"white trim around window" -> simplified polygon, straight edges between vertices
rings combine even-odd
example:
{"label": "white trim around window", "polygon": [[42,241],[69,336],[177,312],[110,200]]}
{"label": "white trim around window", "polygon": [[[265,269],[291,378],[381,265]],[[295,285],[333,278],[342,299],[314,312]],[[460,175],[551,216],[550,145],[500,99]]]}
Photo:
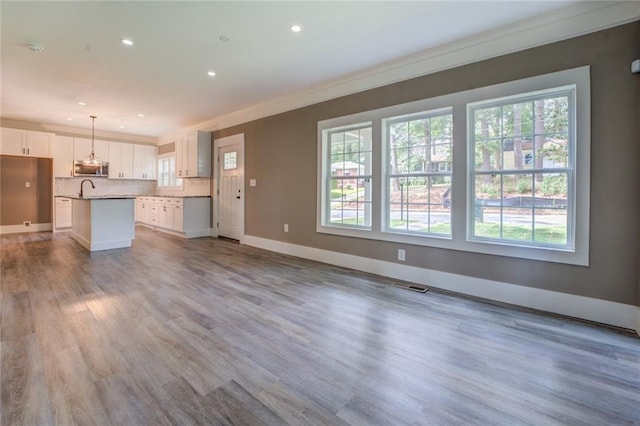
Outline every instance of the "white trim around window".
{"label": "white trim around window", "polygon": [[[505,256],[578,265],[589,265],[590,119],[590,68],[587,66],[470,90],[318,122],[318,199],[317,232],[363,238]],[[471,167],[475,167],[474,140],[468,128],[469,114],[481,105],[491,105],[512,99],[529,99],[544,95],[549,91],[569,95],[572,108],[568,165],[553,165],[569,175],[570,199],[567,203],[567,244],[526,243],[499,239],[478,238],[473,234],[474,200]],[[434,117],[443,111],[451,111],[453,128],[450,192],[446,201],[451,209],[450,235],[417,232],[390,229],[388,217],[392,201],[389,192],[389,143],[385,124],[399,117]],[[361,227],[333,223],[329,222],[329,189],[330,161],[327,135],[336,130],[360,126],[364,124],[370,125],[372,134],[370,188],[371,193],[369,226]],[[441,159],[439,164],[434,161],[432,169],[412,169],[417,175],[424,177],[433,173],[447,173]],[[523,160],[524,167],[534,167],[528,157]],[[537,169],[540,173],[553,171]]]}

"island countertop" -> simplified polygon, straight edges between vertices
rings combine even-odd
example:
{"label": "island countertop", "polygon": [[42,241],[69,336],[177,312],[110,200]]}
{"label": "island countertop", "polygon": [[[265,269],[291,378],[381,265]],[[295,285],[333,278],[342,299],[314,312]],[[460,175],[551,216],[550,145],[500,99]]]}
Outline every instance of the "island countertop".
{"label": "island countertop", "polygon": [[57,198],[66,198],[82,200],[93,199],[133,199],[141,197],[166,198],[175,198],[179,199],[190,198],[211,198],[211,195],[147,195],[143,194],[133,195],[96,195],[86,196],[81,198],[78,194],[71,194],[69,195],[59,194],[54,196]]}
{"label": "island countertop", "polygon": [[76,200],[98,200],[119,199],[134,199],[137,197],[134,195],[100,195],[80,197],[77,195],[56,195],[56,197],[63,198],[68,198]]}

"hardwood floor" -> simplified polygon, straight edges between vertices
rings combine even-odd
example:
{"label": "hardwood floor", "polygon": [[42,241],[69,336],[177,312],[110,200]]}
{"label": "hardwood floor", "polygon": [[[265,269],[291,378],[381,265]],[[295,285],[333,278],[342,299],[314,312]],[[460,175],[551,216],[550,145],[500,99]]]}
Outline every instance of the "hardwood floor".
{"label": "hardwood floor", "polygon": [[433,291],[422,295],[395,287],[387,279],[209,238],[185,240],[139,227],[133,248],[89,253],[67,235],[42,233],[1,236],[0,408],[2,425],[90,424],[95,425],[230,424],[353,425],[444,424],[529,425],[576,424],[604,425],[640,423],[640,338],[594,325]]}

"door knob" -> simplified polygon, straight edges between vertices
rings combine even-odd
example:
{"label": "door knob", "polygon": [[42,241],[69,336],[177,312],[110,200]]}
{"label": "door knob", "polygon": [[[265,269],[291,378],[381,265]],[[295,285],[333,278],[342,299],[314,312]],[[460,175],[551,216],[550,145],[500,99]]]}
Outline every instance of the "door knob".
{"label": "door knob", "polygon": [[235,197],[238,199],[240,199],[240,196]]}

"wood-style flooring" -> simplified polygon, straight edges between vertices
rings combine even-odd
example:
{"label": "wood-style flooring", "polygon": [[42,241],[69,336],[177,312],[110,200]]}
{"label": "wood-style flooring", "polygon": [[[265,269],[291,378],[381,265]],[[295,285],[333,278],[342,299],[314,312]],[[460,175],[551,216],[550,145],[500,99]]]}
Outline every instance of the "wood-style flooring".
{"label": "wood-style flooring", "polygon": [[187,425],[192,424],[281,425],[437,425],[460,424],[499,425],[607,425],[640,423],[640,338],[582,322],[433,291],[421,294],[394,287],[388,279],[209,238],[186,240],[139,227],[133,248],[90,253],[65,234],[38,233],[1,236],[0,424],[5,425]]}

